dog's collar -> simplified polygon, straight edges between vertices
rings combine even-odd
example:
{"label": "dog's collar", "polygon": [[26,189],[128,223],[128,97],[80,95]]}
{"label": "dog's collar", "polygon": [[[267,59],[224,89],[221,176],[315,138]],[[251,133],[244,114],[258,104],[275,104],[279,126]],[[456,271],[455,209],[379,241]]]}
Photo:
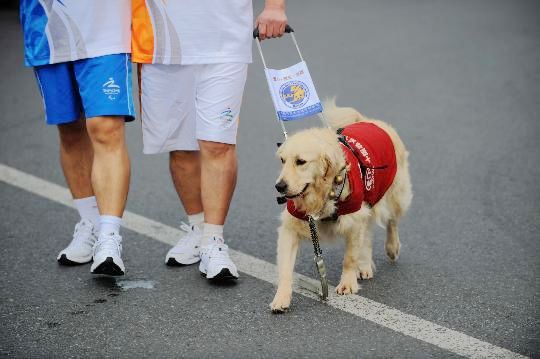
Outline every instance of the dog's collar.
{"label": "dog's collar", "polygon": [[347,179],[347,168],[345,165],[334,178],[333,181],[333,187],[329,194],[329,197],[335,201],[339,201],[345,187],[345,186]]}
{"label": "dog's collar", "polygon": [[[334,178],[333,183],[333,188],[329,194],[329,198],[335,202],[336,208],[333,213],[329,216],[320,220],[324,221],[333,221],[337,220],[338,216],[337,204],[340,200],[341,196],[342,195],[346,184],[348,180],[347,172],[347,168],[345,165],[340,171]],[[343,173],[343,175],[340,174]]]}

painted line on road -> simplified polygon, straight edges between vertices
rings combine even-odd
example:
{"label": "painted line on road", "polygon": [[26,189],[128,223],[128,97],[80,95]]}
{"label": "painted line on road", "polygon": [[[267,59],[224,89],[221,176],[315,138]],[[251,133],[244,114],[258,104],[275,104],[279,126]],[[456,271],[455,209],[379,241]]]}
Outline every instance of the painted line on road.
{"label": "painted line on road", "polygon": [[[525,356],[480,340],[459,332],[403,312],[383,304],[358,295],[340,296],[334,293],[334,287],[329,287],[330,293],[327,305],[349,313],[410,337],[420,340],[451,352],[470,358],[524,358]],[[73,207],[73,203],[69,192],[66,188],[2,164],[0,164],[0,181],[69,207]],[[126,211],[123,218],[123,227],[158,241],[169,244],[174,245],[185,232],[148,218]],[[273,264],[235,250],[230,250],[231,256],[241,272],[269,283],[276,284],[277,267]],[[294,292],[317,301],[318,295],[295,284]],[[303,281],[311,285],[318,285],[318,281],[300,274],[295,274],[296,282]]]}

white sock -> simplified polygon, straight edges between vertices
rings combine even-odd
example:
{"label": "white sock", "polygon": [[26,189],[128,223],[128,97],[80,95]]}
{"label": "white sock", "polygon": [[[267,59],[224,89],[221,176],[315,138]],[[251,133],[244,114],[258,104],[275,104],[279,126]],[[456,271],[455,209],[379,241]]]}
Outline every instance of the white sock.
{"label": "white sock", "polygon": [[196,214],[190,215],[188,215],[188,222],[190,226],[196,226],[200,228],[202,228],[204,221],[204,212],[201,212]]}
{"label": "white sock", "polygon": [[100,216],[96,198],[95,196],[88,197],[79,199],[74,199],[74,204],[79,213],[81,219],[83,219],[91,221],[96,229],[99,231],[100,225]]}
{"label": "white sock", "polygon": [[209,240],[210,239],[214,237],[223,238],[223,225],[217,225],[206,223],[204,223],[203,232],[203,236],[201,241],[201,245],[203,246],[208,244]]}
{"label": "white sock", "polygon": [[118,235],[119,233],[121,223],[122,219],[119,217],[107,215],[101,215],[100,218],[100,235],[102,234],[107,235],[114,234]]}

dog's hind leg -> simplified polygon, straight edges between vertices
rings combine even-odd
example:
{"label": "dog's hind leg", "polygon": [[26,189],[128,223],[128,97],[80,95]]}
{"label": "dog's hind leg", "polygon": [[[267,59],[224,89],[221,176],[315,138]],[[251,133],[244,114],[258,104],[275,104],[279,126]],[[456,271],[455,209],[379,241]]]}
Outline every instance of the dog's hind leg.
{"label": "dog's hind leg", "polygon": [[358,270],[357,274],[358,278],[364,280],[373,278],[374,268],[372,257],[372,241],[371,224],[366,221],[362,228],[359,240],[359,255]]}
{"label": "dog's hind leg", "polygon": [[359,241],[357,236],[353,233],[350,233],[345,236],[346,243],[345,254],[343,262],[343,269],[340,282],[336,288],[336,292],[341,295],[348,294],[352,294],[357,292],[359,288],[357,281],[357,271],[359,263]]}
{"label": "dog's hind leg", "polygon": [[274,298],[270,306],[273,313],[280,313],[285,311],[289,308],[292,296],[292,287],[294,267],[299,243],[299,236],[294,232],[281,226],[278,231],[277,257],[278,277],[278,287]]}
{"label": "dog's hind leg", "polygon": [[385,243],[385,247],[386,253],[391,262],[395,262],[398,259],[400,250],[400,243],[397,222],[395,219],[390,219],[387,224],[387,235]]}

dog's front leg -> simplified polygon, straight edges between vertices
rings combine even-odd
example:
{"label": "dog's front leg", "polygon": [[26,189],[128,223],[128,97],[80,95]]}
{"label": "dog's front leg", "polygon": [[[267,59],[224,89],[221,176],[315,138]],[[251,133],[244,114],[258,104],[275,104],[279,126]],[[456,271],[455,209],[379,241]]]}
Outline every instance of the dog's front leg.
{"label": "dog's front leg", "polygon": [[364,226],[362,232],[359,243],[359,249],[360,247],[359,255],[358,274],[358,278],[365,280],[373,278],[374,268],[374,264],[372,258],[372,240],[371,223],[367,222]]}
{"label": "dog's front leg", "polygon": [[299,237],[295,232],[282,225],[278,231],[277,255],[278,277],[278,287],[274,298],[270,306],[273,313],[280,313],[286,311],[290,305],[292,294],[293,275],[295,262],[299,243]]}
{"label": "dog's front leg", "polygon": [[357,281],[357,270],[359,262],[359,251],[360,245],[358,236],[353,231],[345,236],[346,245],[341,280],[336,288],[336,292],[341,295],[348,294],[352,294],[357,292],[359,288]]}

